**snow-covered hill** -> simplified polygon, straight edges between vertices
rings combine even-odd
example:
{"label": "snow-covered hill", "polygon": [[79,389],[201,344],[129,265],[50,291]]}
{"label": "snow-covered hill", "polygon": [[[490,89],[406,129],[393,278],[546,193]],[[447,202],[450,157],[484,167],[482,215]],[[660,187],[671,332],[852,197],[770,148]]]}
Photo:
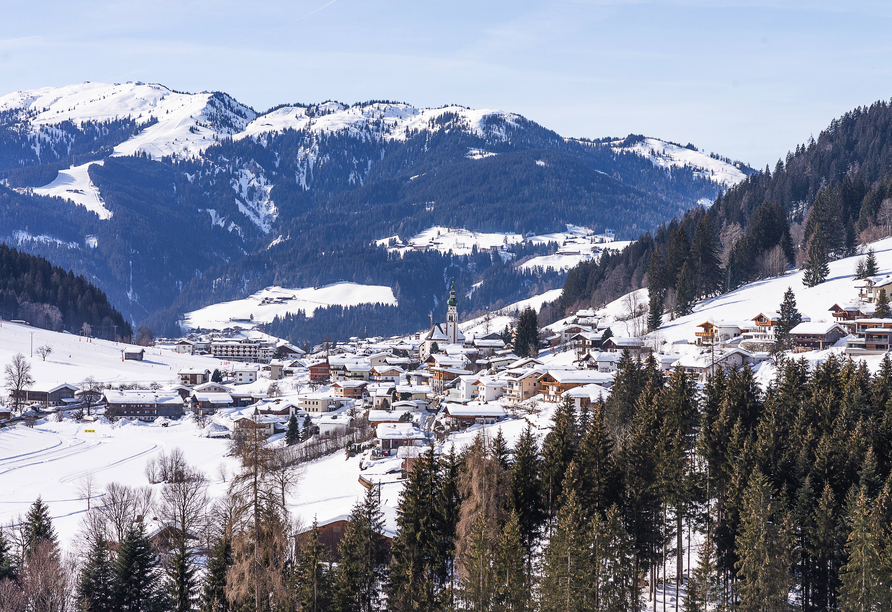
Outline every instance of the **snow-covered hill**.
{"label": "snow-covered hill", "polygon": [[229,327],[244,327],[249,328],[259,323],[269,323],[277,316],[283,316],[288,313],[296,313],[301,309],[309,318],[317,308],[323,308],[334,305],[347,306],[355,306],[361,304],[371,304],[398,305],[391,287],[366,285],[345,282],[318,288],[288,289],[277,287],[268,287],[244,299],[229,302],[214,304],[187,314],[182,324],[186,329],[223,329]]}
{"label": "snow-covered hill", "polygon": [[745,166],[741,163],[733,164],[710,156],[696,149],[680,146],[654,138],[644,137],[630,144],[629,139],[613,141],[610,146],[617,152],[631,152],[650,159],[654,165],[669,169],[688,166],[694,168],[699,176],[706,178],[722,185],[727,188],[736,185],[745,179],[747,175],[744,171]]}

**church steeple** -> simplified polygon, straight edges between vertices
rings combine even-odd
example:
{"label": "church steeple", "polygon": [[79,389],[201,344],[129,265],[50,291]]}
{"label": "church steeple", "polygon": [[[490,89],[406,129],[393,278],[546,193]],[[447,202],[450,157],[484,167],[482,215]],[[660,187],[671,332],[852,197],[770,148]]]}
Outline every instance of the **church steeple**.
{"label": "church steeple", "polygon": [[458,319],[456,293],[453,280],[450,289],[450,296],[447,302],[448,309],[447,310],[446,335],[450,344],[457,344],[458,330],[457,324]]}

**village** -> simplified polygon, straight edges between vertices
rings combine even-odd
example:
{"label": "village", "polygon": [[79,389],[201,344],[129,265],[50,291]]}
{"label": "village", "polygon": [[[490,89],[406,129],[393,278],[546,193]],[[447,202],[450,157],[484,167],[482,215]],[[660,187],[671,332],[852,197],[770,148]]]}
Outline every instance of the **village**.
{"label": "village", "polygon": [[[239,326],[211,333],[191,333],[179,339],[158,339],[151,348],[124,345],[121,361],[142,362],[148,349],[186,357],[201,357],[218,365],[181,367],[167,385],[110,383],[95,379],[11,389],[7,409],[0,409],[0,423],[13,424],[28,416],[61,410],[85,418],[129,419],[147,422],[193,415],[208,438],[229,438],[246,428],[260,431],[273,443],[284,438],[290,422],[296,421],[301,443],[315,436],[364,449],[363,469],[381,460],[399,458],[402,477],[421,448],[444,441],[452,432],[550,413],[556,404],[569,398],[580,411],[609,396],[615,372],[622,358],[653,359],[667,375],[681,367],[701,385],[719,368],[759,367],[778,358],[776,331],[780,320],[776,303],[739,321],[702,316],[687,337],[659,344],[652,335],[635,335],[636,327],[627,324],[634,308],[621,301],[600,311],[584,309],[539,331],[539,346],[534,355],[516,355],[511,338],[478,320],[460,326],[459,302],[452,287],[445,321],[413,335],[394,338],[357,338],[303,349],[257,330]],[[892,275],[883,274],[849,282],[851,299],[832,304],[822,322],[807,317],[789,331],[788,347],[794,355],[833,349],[854,358],[885,355],[890,349],[892,317],[874,318],[879,293],[892,291]]]}

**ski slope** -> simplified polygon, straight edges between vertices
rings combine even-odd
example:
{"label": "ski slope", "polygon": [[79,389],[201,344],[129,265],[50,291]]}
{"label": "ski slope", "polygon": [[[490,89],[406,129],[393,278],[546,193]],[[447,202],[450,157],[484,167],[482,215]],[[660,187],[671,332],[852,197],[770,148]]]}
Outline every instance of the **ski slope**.
{"label": "ski slope", "polygon": [[73,166],[66,170],[60,170],[56,179],[45,186],[32,189],[35,194],[52,197],[59,197],[81,206],[94,213],[102,220],[110,219],[113,213],[105,205],[98,188],[92,182],[89,176],[88,170],[91,165],[101,165],[105,162],[101,161],[90,162],[77,166]]}

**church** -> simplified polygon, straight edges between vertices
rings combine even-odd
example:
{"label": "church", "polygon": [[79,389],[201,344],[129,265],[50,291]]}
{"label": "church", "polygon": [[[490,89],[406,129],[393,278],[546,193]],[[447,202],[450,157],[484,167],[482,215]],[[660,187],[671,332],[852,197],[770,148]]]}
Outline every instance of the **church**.
{"label": "church", "polygon": [[450,286],[450,296],[447,302],[447,318],[446,323],[440,323],[432,326],[430,330],[425,336],[420,348],[420,356],[421,360],[425,359],[431,354],[433,345],[437,343],[437,348],[441,351],[449,344],[465,344],[465,337],[458,325],[458,318],[457,303],[454,282]]}

